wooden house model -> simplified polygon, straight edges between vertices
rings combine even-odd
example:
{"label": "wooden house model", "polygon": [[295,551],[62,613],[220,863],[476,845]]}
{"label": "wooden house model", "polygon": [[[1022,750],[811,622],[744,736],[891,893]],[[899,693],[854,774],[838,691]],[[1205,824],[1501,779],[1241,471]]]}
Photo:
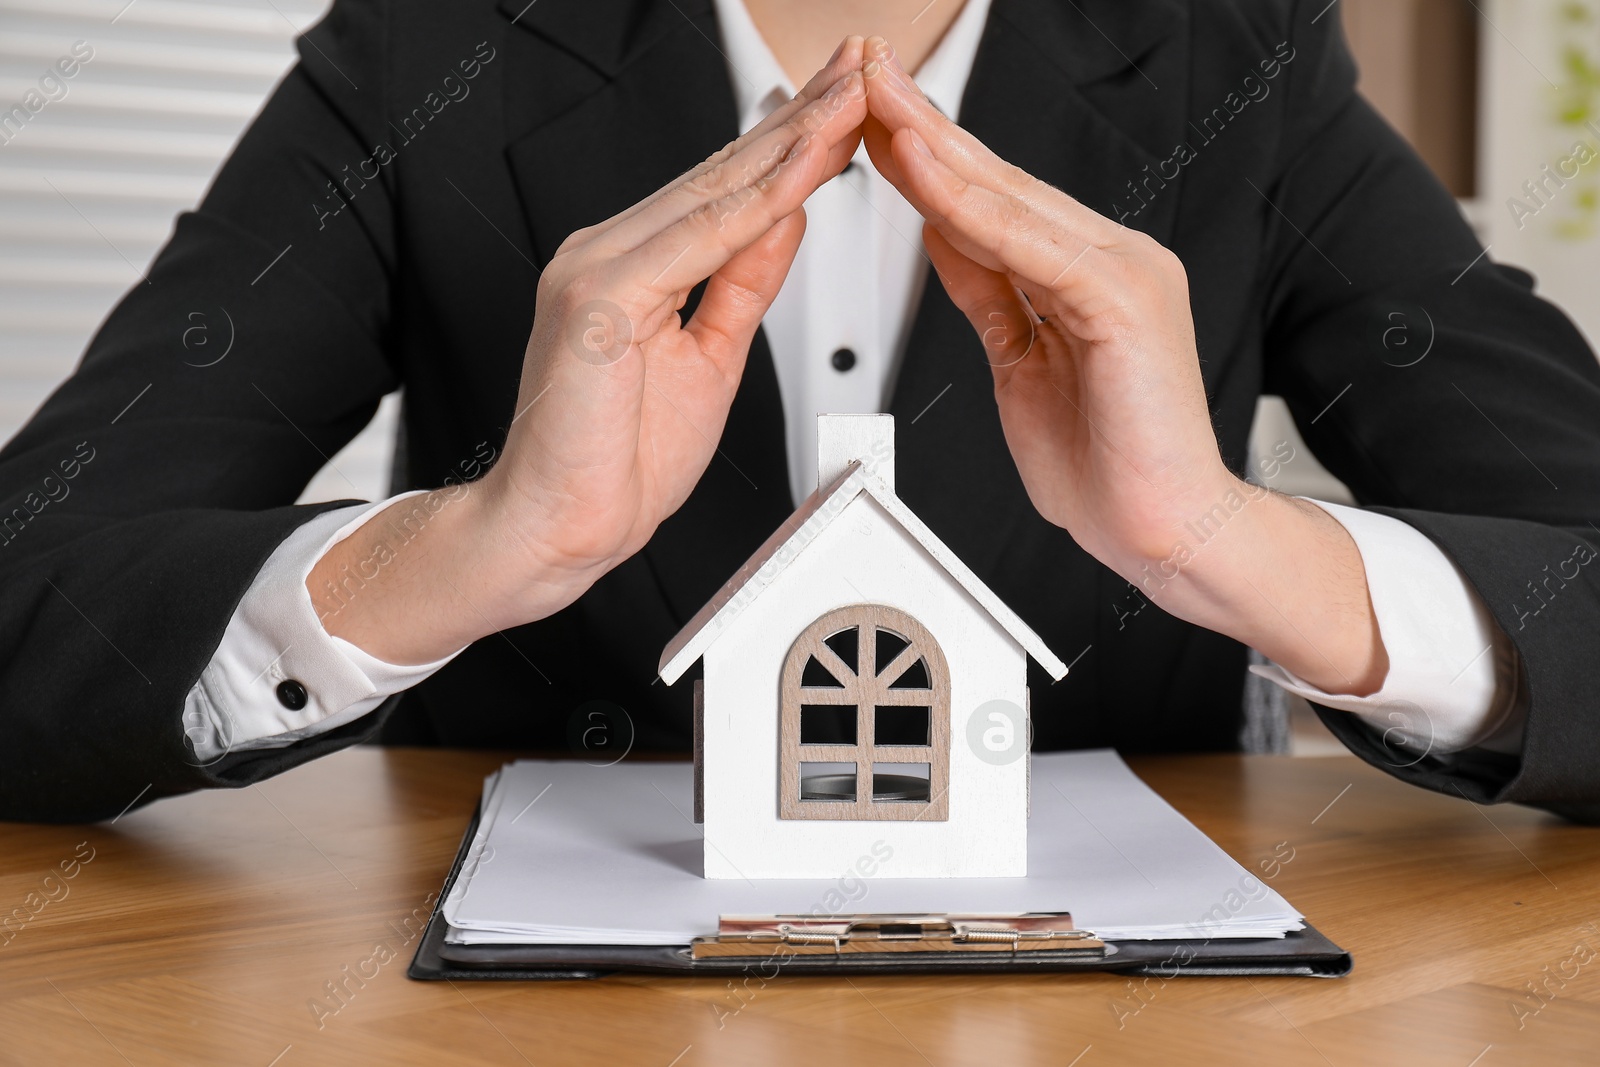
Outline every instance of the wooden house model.
{"label": "wooden house model", "polygon": [[892,415],[824,415],[819,418],[819,487],[665,648],[659,674],[670,685],[702,659],[704,676],[695,686],[695,818],[704,828],[704,874],[709,878],[1001,877],[1026,875],[1029,780],[1026,666],[1029,655],[1057,680],[1067,668],[895,495]]}

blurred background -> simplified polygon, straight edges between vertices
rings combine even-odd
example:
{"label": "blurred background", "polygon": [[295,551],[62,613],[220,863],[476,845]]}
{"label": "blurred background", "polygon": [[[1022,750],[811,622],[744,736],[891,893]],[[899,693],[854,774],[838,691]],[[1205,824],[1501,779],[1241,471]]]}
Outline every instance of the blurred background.
{"label": "blurred background", "polygon": [[[219,164],[293,57],[292,38],[323,15],[329,0],[0,0],[0,441],[9,438],[76,363],[93,331],[121,294],[137,281],[169,234],[175,214],[196,204]],[[1433,166],[1496,259],[1526,267],[1540,279],[1541,292],[1565,308],[1594,341],[1600,326],[1600,157],[1560,186],[1527,187],[1587,144],[1600,156],[1600,0],[1330,0],[1321,17],[1341,17],[1362,69],[1362,90]],[[383,495],[398,403],[391,395],[369,427],[308,486],[304,501]],[[1309,456],[1280,403],[1267,397],[1259,410],[1253,444],[1262,455],[1287,439],[1299,456],[1268,483],[1278,489],[1339,501],[1349,494]],[[1319,733],[1302,706],[1296,716],[1296,752],[1339,751],[1337,743]],[[26,98],[43,104],[18,113]],[[56,74],[63,59],[73,76]]]}
{"label": "blurred background", "polygon": [[[295,56],[292,38],[324,16],[329,0],[0,0],[0,440],[8,440],[73,367],[109,309],[141,276],[170,234],[176,213],[196,206],[223,159]],[[371,426],[319,475],[303,499],[378,498],[385,494],[398,400],[390,396]],[[23,125],[4,117],[32,89],[46,101]],[[63,57],[80,67],[75,76],[40,85]]]}

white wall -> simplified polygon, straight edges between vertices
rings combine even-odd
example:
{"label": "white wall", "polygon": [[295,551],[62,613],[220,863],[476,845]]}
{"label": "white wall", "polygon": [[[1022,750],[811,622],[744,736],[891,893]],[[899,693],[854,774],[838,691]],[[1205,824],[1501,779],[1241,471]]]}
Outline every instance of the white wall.
{"label": "white wall", "polygon": [[[74,77],[49,85],[45,103],[25,125],[0,126],[0,440],[8,440],[75,364],[107,311],[140,276],[170,233],[175,215],[196,205],[220,163],[272,87],[294,60],[292,36],[321,17],[328,0],[0,0],[0,114],[21,103],[61,58],[93,51]],[[333,461],[367,497],[386,486],[396,404],[391,396],[370,428]],[[344,479],[327,468],[308,489],[304,500],[349,497],[352,491]]]}

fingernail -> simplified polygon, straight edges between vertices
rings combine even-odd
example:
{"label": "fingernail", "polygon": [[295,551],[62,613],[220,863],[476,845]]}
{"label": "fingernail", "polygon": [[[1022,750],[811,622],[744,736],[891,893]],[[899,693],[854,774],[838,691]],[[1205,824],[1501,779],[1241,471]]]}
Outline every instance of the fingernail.
{"label": "fingernail", "polygon": [[908,75],[900,64],[892,46],[884,38],[874,38],[878,45],[875,50],[877,58],[873,62],[889,75],[889,79],[900,87],[909,91],[916,91],[915,87]]}
{"label": "fingernail", "polygon": [[884,38],[879,38],[876,53],[878,57],[892,73],[904,74],[904,69],[898,58],[898,54],[890,42]]}
{"label": "fingernail", "polygon": [[883,69],[877,60],[870,60],[863,66],[862,71],[865,78],[877,78]]}
{"label": "fingernail", "polygon": [[921,154],[930,159],[934,158],[930,148],[922,137],[913,129],[907,126],[907,131],[914,149]]}
{"label": "fingernail", "polygon": [[830,66],[840,58],[849,42],[850,38],[846,37],[838,46],[825,65]]}

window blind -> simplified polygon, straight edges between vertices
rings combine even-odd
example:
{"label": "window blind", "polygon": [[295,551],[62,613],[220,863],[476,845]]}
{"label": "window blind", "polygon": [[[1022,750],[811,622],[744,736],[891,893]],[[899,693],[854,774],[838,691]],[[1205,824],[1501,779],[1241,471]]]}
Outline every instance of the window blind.
{"label": "window blind", "polygon": [[[269,92],[294,61],[293,37],[323,16],[328,0],[0,0],[0,439],[9,439],[76,363],[95,330],[118,299],[139,279],[170,234],[176,214],[197,204],[221,163]],[[303,500],[382,495],[386,483],[397,403],[390,397],[371,426],[318,475]],[[174,329],[174,350],[182,344],[181,329]]]}

